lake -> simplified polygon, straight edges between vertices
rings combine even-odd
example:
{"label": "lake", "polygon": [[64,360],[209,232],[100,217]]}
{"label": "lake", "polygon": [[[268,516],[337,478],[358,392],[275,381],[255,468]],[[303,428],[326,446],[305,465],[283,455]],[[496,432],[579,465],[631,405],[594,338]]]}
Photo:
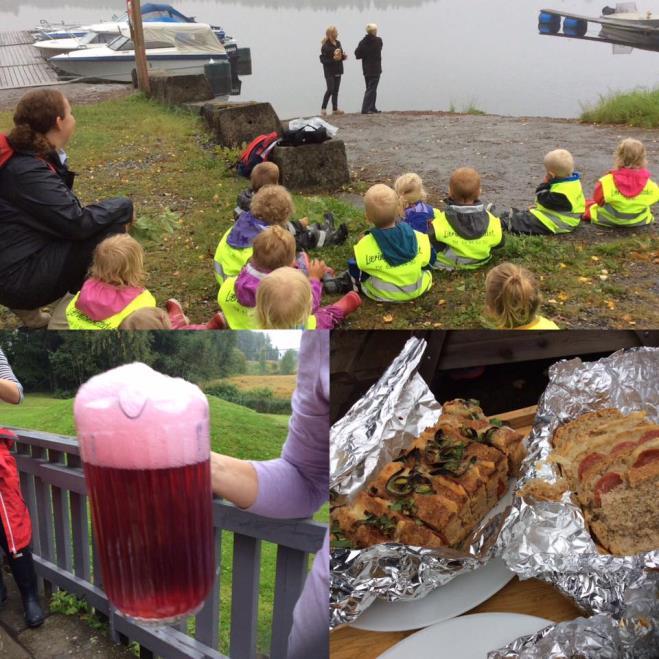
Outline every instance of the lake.
{"label": "lake", "polygon": [[[383,69],[378,104],[382,110],[463,110],[472,106],[489,113],[522,116],[576,117],[584,104],[596,102],[601,93],[656,85],[659,68],[659,54],[635,50],[629,54],[613,54],[611,45],[542,36],[537,33],[538,10],[547,7],[597,17],[605,0],[368,0],[233,0],[184,0],[172,3],[177,9],[202,21],[221,25],[243,45],[252,48],[254,75],[243,80],[243,99],[270,101],[282,117],[318,113],[324,88],[322,68],[317,57],[326,26],[336,24],[345,51],[349,54],[341,86],[340,107],[347,111],[359,111],[364,86],[360,64],[352,55],[367,22],[377,22],[384,42]],[[66,0],[55,9],[52,0],[0,0],[0,17],[4,30],[32,28],[41,20],[95,22],[108,19],[124,10],[122,4],[104,0]],[[638,9],[659,11],[659,1],[649,0]]]}

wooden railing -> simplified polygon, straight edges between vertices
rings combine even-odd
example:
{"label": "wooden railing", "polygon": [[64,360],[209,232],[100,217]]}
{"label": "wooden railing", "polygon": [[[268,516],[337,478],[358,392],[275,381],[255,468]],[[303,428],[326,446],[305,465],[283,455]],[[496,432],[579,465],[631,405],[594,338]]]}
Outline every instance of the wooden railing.
{"label": "wooden railing", "polygon": [[118,642],[137,641],[140,645],[140,656],[148,658],[159,656],[169,659],[227,659],[219,652],[221,531],[233,532],[234,543],[232,573],[230,644],[229,654],[234,659],[253,659],[256,655],[257,619],[261,541],[277,544],[276,569],[270,659],[284,659],[294,606],[303,587],[307,572],[308,554],[320,550],[327,527],[310,520],[278,520],[257,516],[218,499],[213,502],[213,518],[218,565],[211,593],[196,617],[194,638],[186,633],[187,621],[174,626],[153,626],[136,624],[115,610],[103,590],[101,572],[90,523],[86,489],[77,441],[70,437],[13,428],[19,439],[15,448],[23,495],[31,514],[33,527],[33,551],[36,569],[46,597],[50,597],[55,586],[83,598],[102,615],[107,616],[113,639]]}

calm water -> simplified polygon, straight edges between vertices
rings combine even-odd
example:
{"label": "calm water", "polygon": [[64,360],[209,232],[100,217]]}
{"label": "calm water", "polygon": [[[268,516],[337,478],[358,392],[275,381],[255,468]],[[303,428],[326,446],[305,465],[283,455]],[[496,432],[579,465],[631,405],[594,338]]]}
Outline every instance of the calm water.
{"label": "calm water", "polygon": [[[422,109],[445,110],[452,106],[459,111],[473,105],[490,113],[537,116],[575,117],[584,103],[596,101],[600,93],[656,84],[659,70],[659,53],[637,51],[624,55],[613,55],[611,45],[540,36],[537,32],[537,11],[544,6],[597,17],[606,0],[337,0],[182,0],[171,4],[187,15],[196,16],[198,20],[221,25],[243,45],[251,47],[255,74],[243,80],[243,98],[271,101],[282,117],[318,112],[324,86],[318,53],[326,25],[337,24],[344,49],[350,54],[340,92],[340,107],[351,112],[360,109],[363,86],[360,63],[351,57],[367,22],[378,22],[384,43],[383,62],[384,73],[379,88],[379,107],[384,110]],[[0,0],[2,30],[31,28],[41,20],[95,22],[123,11],[123,3],[109,0],[66,0],[56,9],[52,0]],[[639,9],[659,12],[659,0],[638,0]]]}

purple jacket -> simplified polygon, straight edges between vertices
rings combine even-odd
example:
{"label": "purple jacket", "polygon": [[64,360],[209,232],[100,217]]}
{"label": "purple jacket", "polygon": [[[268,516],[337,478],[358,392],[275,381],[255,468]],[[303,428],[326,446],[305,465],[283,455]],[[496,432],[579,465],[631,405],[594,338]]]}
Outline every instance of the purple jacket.
{"label": "purple jacket", "polygon": [[262,231],[270,225],[252,215],[250,211],[245,211],[239,217],[232,228],[226,242],[232,247],[240,249],[250,247],[255,237]]}
{"label": "purple jacket", "polygon": [[[288,437],[279,459],[252,463],[258,475],[258,492],[256,501],[249,510],[260,515],[276,518],[299,518],[312,516],[328,498],[329,480],[329,332],[316,330],[303,333],[299,357],[297,387],[293,395]],[[303,591],[295,608],[293,625],[289,640],[288,659],[326,659],[329,655],[329,541],[327,533],[322,549],[317,553]]]}
{"label": "purple jacket", "polygon": [[[261,280],[269,273],[265,271],[262,271],[255,267],[250,260],[246,266],[241,270],[236,280],[235,286],[235,290],[237,301],[243,306],[252,308],[256,306],[256,291]],[[320,281],[314,279],[310,280],[312,292],[312,313],[316,313],[321,304],[322,294],[322,285]]]}

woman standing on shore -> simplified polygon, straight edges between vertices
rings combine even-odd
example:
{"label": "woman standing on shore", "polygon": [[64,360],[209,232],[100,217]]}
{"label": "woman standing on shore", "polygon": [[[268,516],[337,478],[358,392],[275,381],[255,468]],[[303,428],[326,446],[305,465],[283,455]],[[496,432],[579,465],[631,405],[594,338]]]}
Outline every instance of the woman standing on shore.
{"label": "woman standing on shore", "polygon": [[324,73],[326,84],[326,90],[321,107],[321,115],[325,116],[328,103],[331,97],[332,101],[333,114],[345,114],[338,107],[338,96],[342,73],[344,72],[343,62],[347,57],[342,48],[340,41],[338,41],[338,29],[334,26],[329,26],[326,31],[326,35],[322,42],[320,60],[323,65]]}

